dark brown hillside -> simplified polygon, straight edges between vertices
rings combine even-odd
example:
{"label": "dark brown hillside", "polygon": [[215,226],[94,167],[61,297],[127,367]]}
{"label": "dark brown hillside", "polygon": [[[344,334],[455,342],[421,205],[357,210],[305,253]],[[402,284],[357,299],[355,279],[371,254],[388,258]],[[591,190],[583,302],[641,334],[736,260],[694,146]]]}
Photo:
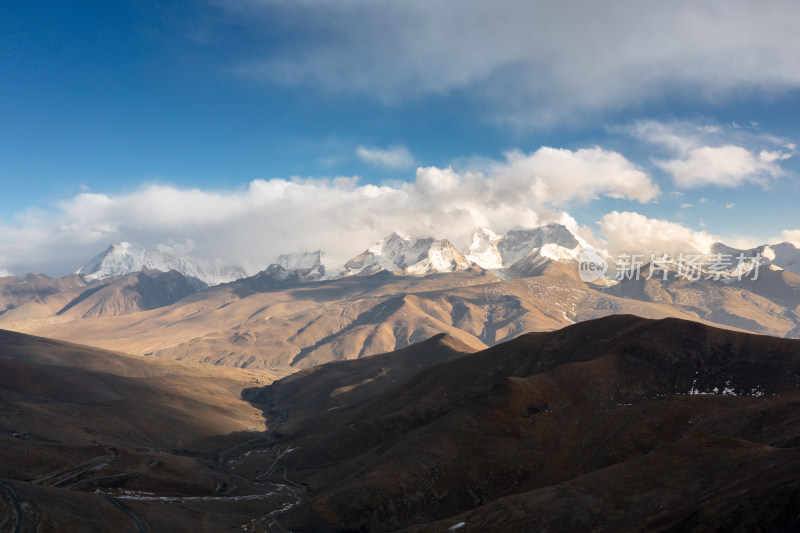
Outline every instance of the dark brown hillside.
{"label": "dark brown hillside", "polygon": [[[308,484],[311,501],[305,510],[298,509],[286,526],[293,530],[393,530],[438,520],[442,531],[464,520],[469,531],[603,530],[647,523],[670,511],[666,524],[689,524],[698,531],[730,519],[739,504],[741,519],[759,521],[778,528],[798,521],[784,511],[800,496],[800,485],[785,484],[800,477],[800,425],[795,416],[800,398],[800,342],[728,331],[676,319],[650,320],[622,315],[581,323],[555,332],[530,334],[483,351],[434,366],[404,383],[360,402],[303,416],[293,415],[292,404],[305,405],[300,388],[294,397],[279,382],[267,389],[282,390],[273,407],[287,411],[288,419],[279,429],[277,446],[292,451],[279,459],[295,480]],[[580,493],[571,512],[553,503],[563,483]],[[758,473],[778,467],[780,477]],[[511,498],[516,494],[533,494],[531,507],[525,497]],[[769,514],[756,507],[769,501]],[[497,513],[514,517],[503,524]]]}
{"label": "dark brown hillside", "polygon": [[403,383],[425,368],[466,355],[474,350],[465,344],[442,333],[432,338],[397,351],[356,360],[338,361],[299,371],[266,388],[255,389],[244,398],[255,403],[275,406],[291,405],[293,418],[355,404],[363,400],[374,396]]}
{"label": "dark brown hillside", "polygon": [[261,388],[258,374],[234,369],[197,366],[115,353],[0,330],[0,529],[15,531],[398,531],[660,531],[798,531],[800,494],[800,341],[739,333],[675,319],[652,320],[620,315],[577,324],[559,331],[536,333],[475,353],[454,339],[442,335],[393,353],[322,365]]}

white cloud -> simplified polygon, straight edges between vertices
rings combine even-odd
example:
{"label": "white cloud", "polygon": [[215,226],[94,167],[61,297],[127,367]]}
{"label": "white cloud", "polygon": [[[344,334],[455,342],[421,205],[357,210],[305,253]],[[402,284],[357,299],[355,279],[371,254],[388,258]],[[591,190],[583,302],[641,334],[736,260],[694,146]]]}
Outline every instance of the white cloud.
{"label": "white cloud", "polygon": [[782,241],[791,243],[796,247],[800,248],[800,229],[796,230],[783,230],[781,235]]}
{"label": "white cloud", "polygon": [[544,147],[531,154],[525,154],[519,151],[506,152],[506,161],[490,166],[491,174],[513,187],[505,193],[512,196],[523,191],[529,193],[534,202],[558,204],[568,200],[578,199],[584,201],[603,196],[649,202],[659,195],[659,189],[649,176],[617,152],[609,151],[596,147],[574,151]]}
{"label": "white cloud", "polygon": [[735,207],[735,203],[729,203],[725,205],[726,209],[733,209]]}
{"label": "white cloud", "polygon": [[771,163],[780,160],[785,160],[791,157],[791,153],[786,153],[776,150],[775,151],[761,150],[758,155],[759,162],[767,163]]}
{"label": "white cloud", "polygon": [[[381,101],[394,102],[458,91],[483,101],[505,119],[537,125],[577,115],[602,112],[659,101],[671,96],[698,98],[715,103],[750,93],[782,94],[800,86],[800,50],[796,45],[796,21],[800,16],[800,5],[789,0],[772,2],[767,10],[759,2],[695,1],[688,0],[644,5],[634,0],[615,2],[613,9],[602,2],[571,3],[522,0],[487,2],[480,0],[406,0],[402,2],[303,0],[246,0],[227,2],[214,2],[235,16],[237,37],[253,35],[247,58],[231,57],[236,72],[268,82],[292,86],[312,86],[320,90],[364,95]],[[287,46],[267,47],[265,33],[288,40]],[[218,35],[218,42],[225,42],[226,35]]]}
{"label": "white cloud", "polygon": [[694,204],[688,203],[683,203],[679,206],[682,208],[691,208],[695,207]]}
{"label": "white cloud", "polygon": [[408,149],[404,146],[396,146],[385,149],[373,148],[359,146],[356,151],[356,155],[365,162],[375,166],[396,169],[401,169],[410,167],[414,165],[414,158]]}
{"label": "white cloud", "polygon": [[619,212],[615,211],[604,216],[599,223],[603,237],[607,241],[609,250],[614,254],[622,252],[633,253],[655,254],[666,253],[677,258],[681,253],[688,254],[692,253],[707,254],[712,244],[721,241],[721,238],[703,231],[696,231],[678,223],[666,220],[650,218],[635,212]]}
{"label": "white cloud", "polygon": [[748,150],[739,146],[727,145],[718,147],[706,146],[690,150],[684,157],[663,161],[658,161],[656,164],[671,175],[676,185],[687,188],[699,187],[709,185],[714,185],[722,187],[736,187],[748,182],[764,183],[767,179],[783,175],[783,170],[777,165],[770,161],[764,161]]}
{"label": "white cloud", "polygon": [[749,182],[764,184],[772,179],[784,176],[785,172],[778,162],[791,158],[792,153],[777,149],[758,148],[764,145],[785,148],[791,144],[782,139],[758,132],[746,131],[740,127],[729,130],[720,126],[687,122],[664,123],[653,121],[641,121],[622,128],[612,128],[612,131],[622,131],[663,148],[674,157],[666,159],[655,159],[654,164],[669,174],[678,187],[689,188],[708,186],[729,187],[733,188]]}
{"label": "white cloud", "polygon": [[10,271],[2,268],[0,268],[0,277],[4,277],[11,276],[14,274]]}
{"label": "white cloud", "polygon": [[166,185],[146,185],[128,194],[82,193],[61,203],[56,211],[29,210],[19,215],[14,223],[0,224],[0,256],[15,259],[2,265],[17,272],[37,270],[60,273],[73,271],[113,241],[128,240],[148,246],[191,254],[207,260],[221,259],[241,263],[252,272],[262,269],[280,253],[324,249],[336,258],[347,259],[361,252],[376,240],[397,229],[412,235],[432,235],[448,237],[460,247],[475,227],[484,226],[503,232],[517,225],[532,226],[554,220],[570,221],[577,229],[577,224],[559,209],[571,201],[587,201],[600,195],[648,202],[659,192],[648,176],[617,153],[595,148],[572,151],[544,147],[532,153],[508,152],[502,161],[483,161],[482,165],[463,169],[428,167],[417,169],[414,181],[390,185],[358,185],[358,178],[253,180],[245,190],[223,191],[178,188]]}

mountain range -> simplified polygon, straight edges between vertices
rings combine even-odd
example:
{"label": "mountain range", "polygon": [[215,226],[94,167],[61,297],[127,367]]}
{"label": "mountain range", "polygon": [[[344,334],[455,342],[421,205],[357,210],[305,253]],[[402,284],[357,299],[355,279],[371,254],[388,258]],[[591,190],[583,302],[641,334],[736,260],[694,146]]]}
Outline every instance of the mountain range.
{"label": "mountain range", "polygon": [[[543,255],[562,259],[568,256],[575,258],[584,249],[592,249],[587,243],[562,225],[552,224],[536,228],[512,230],[501,236],[484,227],[476,230],[469,248],[463,253],[446,239],[408,237],[395,232],[380,240],[360,254],[341,264],[321,250],[280,255],[261,274],[276,281],[309,282],[355,275],[369,275],[383,270],[400,274],[423,275],[464,270],[476,265],[486,269],[497,270],[507,268],[537,250]],[[187,277],[197,279],[209,287],[247,277],[244,270],[237,266],[224,265],[213,268],[204,262],[187,256],[158,251],[127,242],[114,243],[75,272],[88,282],[106,279],[110,277],[148,270],[170,271],[174,270]]]}
{"label": "mountain range", "polygon": [[[41,275],[0,278],[0,327],[141,355],[222,365],[264,369],[279,375],[334,360],[351,359],[396,350],[444,332],[473,349],[483,349],[530,331],[546,331],[605,315],[627,313],[653,318],[675,317],[762,334],[800,338],[800,278],[794,272],[800,252],[789,243],[740,252],[764,256],[757,280],[747,277],[724,280],[648,277],[651,265],[643,265],[639,277],[606,284],[584,283],[578,275],[578,257],[589,245],[562,225],[553,224],[537,228],[515,229],[502,236],[485,229],[477,230],[464,254],[445,239],[421,239],[392,234],[340,266],[322,251],[280,256],[275,263],[255,275],[208,287],[200,279],[177,270],[126,272],[125,268],[145,263],[144,258],[104,263],[123,265],[122,273],[94,280],[91,273],[52,279]],[[734,256],[739,250],[717,248]],[[184,262],[184,272],[198,273]],[[122,247],[128,255],[138,248]]]}
{"label": "mountain range", "polygon": [[[504,276],[522,277],[518,274],[525,271],[522,260],[529,264],[548,261],[577,261],[584,249],[605,255],[561,224],[553,223],[534,228],[515,228],[503,235],[486,228],[478,228],[463,252],[446,239],[406,237],[396,232],[380,240],[360,254],[342,263],[321,250],[279,255],[276,260],[261,272],[262,277],[278,281],[309,282],[355,275],[368,275],[384,270],[398,274],[423,275],[456,271],[478,266]],[[189,278],[194,278],[209,287],[248,277],[243,268],[217,262],[217,266],[210,266],[208,262],[181,255],[151,249],[127,242],[114,243],[75,272],[88,282],[106,279],[110,277],[149,270],[166,272],[173,270]],[[800,274],[800,251],[793,244],[787,242],[748,249],[737,249],[721,243],[713,244],[710,254],[726,254],[731,257],[761,257],[765,265],[779,267],[795,274]],[[612,258],[606,255],[607,261],[612,262]]]}
{"label": "mountain range", "polygon": [[126,244],[112,246],[73,275],[57,278],[34,274],[0,278],[0,530],[119,531],[412,531],[796,531],[800,526],[800,429],[795,416],[800,400],[800,339],[800,323],[800,277],[796,274],[800,252],[789,243],[741,250],[716,244],[714,254],[764,258],[717,280],[707,265],[696,278],[678,276],[675,264],[664,277],[660,263],[644,261],[630,277],[598,283],[584,283],[578,270],[583,252],[594,249],[564,226],[554,225],[498,233],[479,228],[463,252],[447,240],[390,234],[345,263],[338,263],[323,251],[287,254],[251,277],[235,267],[209,268],[206,263]]}

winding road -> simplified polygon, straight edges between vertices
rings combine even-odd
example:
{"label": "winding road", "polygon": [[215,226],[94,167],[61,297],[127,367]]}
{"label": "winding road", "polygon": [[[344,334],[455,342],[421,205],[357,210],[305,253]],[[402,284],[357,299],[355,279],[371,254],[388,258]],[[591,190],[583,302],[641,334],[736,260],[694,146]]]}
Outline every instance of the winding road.
{"label": "winding road", "polygon": [[140,533],[147,533],[147,530],[142,523],[138,517],[132,512],[115,499],[105,494],[101,494],[105,499],[129,516],[136,526]]}
{"label": "winding road", "polygon": [[[10,510],[11,514],[9,523],[14,524],[13,528],[9,528],[8,531],[15,533],[21,533],[24,520],[24,516],[20,502],[15,492],[12,487],[4,482],[0,481],[0,494],[1,498],[11,505],[4,506]],[[7,526],[5,518],[0,517],[0,525]]]}
{"label": "winding road", "polygon": [[73,472],[80,469],[84,469],[67,478],[54,482],[48,486],[55,487],[67,480],[72,479],[82,474],[87,472],[100,470],[116,459],[116,451],[113,455],[107,456],[101,456],[84,463],[54,472],[28,482],[35,485],[40,485],[47,481],[67,473]]}
{"label": "winding road", "polygon": [[[67,474],[72,474],[49,485],[54,488],[61,487],[67,483],[85,474],[102,470],[117,458],[116,449],[112,449],[112,455],[97,457],[87,462],[47,474],[29,482],[34,485],[40,485],[47,486],[46,482]],[[151,463],[130,471],[117,474],[80,479],[64,487],[68,490],[74,489],[84,484],[92,482],[103,482],[108,480],[134,477],[152,469],[161,462],[157,459],[152,458]],[[128,509],[113,497],[101,493],[101,496],[130,517],[140,533],[147,533],[147,529],[137,515]],[[11,487],[4,483],[0,482],[0,488],[6,489],[2,493],[8,492],[14,505],[18,519],[13,533],[21,533],[23,516],[20,505]]]}
{"label": "winding road", "polygon": [[157,459],[153,459],[153,461],[147,465],[141,467],[128,472],[119,473],[119,474],[82,479],[66,487],[68,489],[72,489],[82,484],[92,482],[105,481],[107,480],[124,478],[135,477],[143,473],[152,469],[161,462]]}

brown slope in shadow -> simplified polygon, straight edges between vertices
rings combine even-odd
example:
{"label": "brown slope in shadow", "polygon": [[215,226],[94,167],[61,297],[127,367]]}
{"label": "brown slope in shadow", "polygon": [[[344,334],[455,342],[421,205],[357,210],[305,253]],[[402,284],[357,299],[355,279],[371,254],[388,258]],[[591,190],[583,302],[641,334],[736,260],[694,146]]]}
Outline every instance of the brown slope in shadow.
{"label": "brown slope in shadow", "polygon": [[[665,485],[677,494],[663,501],[679,522],[694,517],[686,502],[703,497],[710,500],[695,529],[724,522],[723,511],[733,512],[724,502],[735,500],[734,489],[725,487],[725,476],[715,477],[715,468],[732,468],[744,482],[738,489],[754,493],[749,503],[771,500],[786,480],[756,475],[774,463],[799,476],[796,447],[800,441],[800,422],[795,418],[800,378],[800,342],[733,332],[675,319],[653,321],[630,316],[615,316],[575,325],[556,332],[531,334],[473,355],[434,366],[400,386],[357,403],[293,419],[292,402],[303,405],[302,391],[282,396],[290,419],[281,427],[280,444],[293,450],[280,459],[294,479],[309,484],[311,503],[284,518],[287,528],[303,530],[392,530],[449,517],[511,496],[573,483],[596,496],[577,503],[572,527],[601,529],[610,520],[623,525],[636,520],[655,520],[664,509],[637,511],[636,502]],[[535,506],[522,511],[522,517],[541,516],[530,523],[550,527],[562,516]],[[603,492],[603,482],[614,484],[614,477],[583,478],[616,466],[628,470],[626,481]],[[675,467],[692,475],[694,457],[709,459],[681,492],[680,476],[670,477]],[[785,525],[787,515],[781,511],[772,518],[744,510],[747,519],[770,521],[771,526]],[[490,528],[488,518],[473,530],[518,531],[524,520]],[[775,454],[767,453],[778,446],[790,450]],[[795,497],[797,487],[789,487],[788,501]],[[724,454],[730,447],[741,447],[740,453]],[[449,519],[437,528],[458,523]],[[636,463],[647,457],[647,468]],[[609,508],[609,493],[617,498]]]}
{"label": "brown slope in shadow", "polygon": [[341,407],[355,404],[399,386],[424,369],[439,363],[462,357],[475,351],[471,347],[456,339],[442,333],[429,339],[394,352],[367,357],[362,359],[332,362],[300,371],[265,388],[254,388],[243,391],[243,398],[253,403],[270,407],[291,405],[292,417],[299,418],[311,414],[330,411]]}

